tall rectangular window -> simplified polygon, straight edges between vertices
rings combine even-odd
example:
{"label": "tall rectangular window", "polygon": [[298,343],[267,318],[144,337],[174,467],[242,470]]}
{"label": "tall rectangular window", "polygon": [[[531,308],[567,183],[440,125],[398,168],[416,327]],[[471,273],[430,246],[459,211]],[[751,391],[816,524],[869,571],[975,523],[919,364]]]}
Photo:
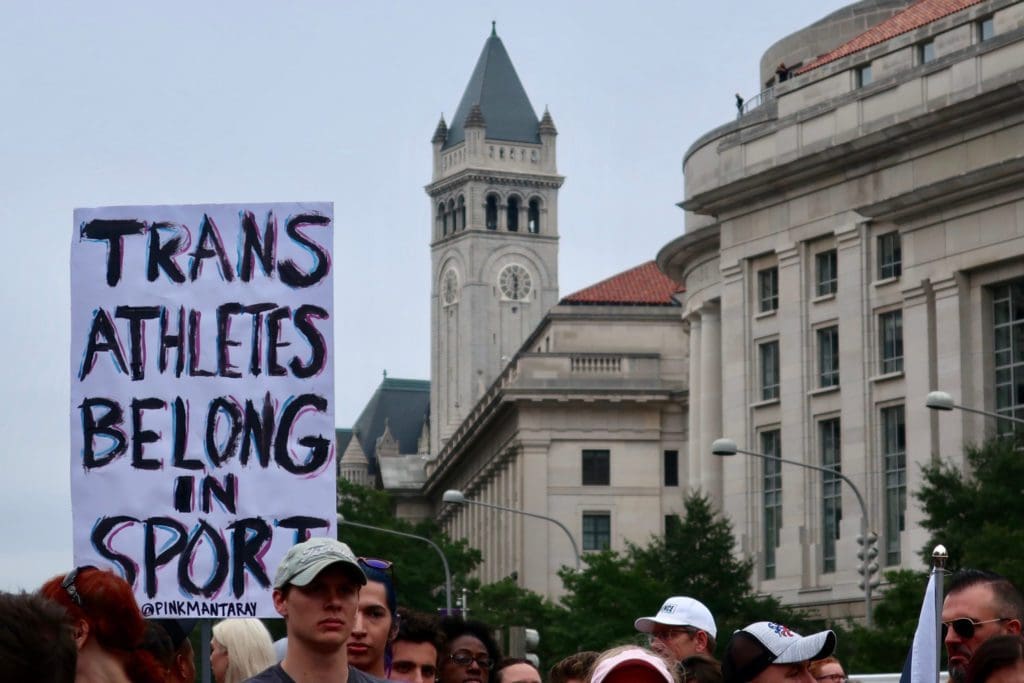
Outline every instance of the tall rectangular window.
{"label": "tall rectangular window", "polygon": [[759,309],[761,313],[777,310],[779,301],[778,294],[778,270],[776,266],[758,271],[758,287]]}
{"label": "tall rectangular window", "polygon": [[988,40],[994,37],[994,18],[990,16],[977,21],[979,43],[980,42]]}
{"label": "tall rectangular window", "polygon": [[761,452],[770,458],[763,460],[763,472],[764,544],[764,579],[774,579],[776,575],[776,552],[780,539],[780,531],[782,524],[782,486],[781,463],[777,460],[780,456],[780,433],[778,429],[760,432]]}
{"label": "tall rectangular window", "polygon": [[878,236],[878,279],[884,279],[900,277],[902,270],[901,239],[898,230]]}
{"label": "tall rectangular window", "polygon": [[583,514],[582,521],[583,551],[598,551],[608,549],[610,545],[611,534],[610,529],[610,514],[606,512],[587,512]]}
{"label": "tall rectangular window", "polygon": [[885,487],[885,565],[898,565],[901,559],[900,534],[905,528],[906,488],[906,468],[904,407],[900,405],[881,409],[882,451]]}
{"label": "tall rectangular window", "polygon": [[856,82],[856,87],[861,88],[870,84],[873,80],[871,64],[870,63],[863,65],[856,68],[855,74]]}
{"label": "tall rectangular window", "polygon": [[935,44],[934,39],[931,39],[918,44],[917,48],[918,56],[918,61],[921,65],[935,60]]}
{"label": "tall rectangular window", "polygon": [[[841,479],[836,473],[822,472],[822,546],[823,572],[830,573],[836,571],[836,542],[840,537],[840,523],[842,519]],[[819,442],[822,467],[837,472],[841,472],[841,443],[840,420],[835,418],[819,422]]]}
{"label": "tall rectangular window", "polygon": [[679,480],[678,463],[679,459],[677,450],[665,450],[663,453],[664,475],[664,486],[669,487],[674,487],[679,485]]}
{"label": "tall rectangular window", "polygon": [[582,485],[610,485],[610,450],[598,450],[586,449],[582,451]]}
{"label": "tall rectangular window", "polygon": [[880,372],[885,374],[903,371],[903,346],[902,323],[902,310],[896,310],[880,314],[879,318]]}
{"label": "tall rectangular window", "polygon": [[834,248],[817,254],[815,258],[816,264],[816,296],[822,296],[833,294],[837,291],[838,278],[837,271],[837,252]]}
{"label": "tall rectangular window", "polygon": [[[1013,417],[1024,418],[1024,280],[997,286],[992,289],[993,311],[993,327],[995,408],[998,413]],[[1007,431],[1009,424],[1000,419],[997,428]]]}
{"label": "tall rectangular window", "polygon": [[839,343],[838,326],[831,326],[817,330],[818,352],[818,372],[819,380],[818,384],[821,388],[839,386]]}
{"label": "tall rectangular window", "polygon": [[777,399],[779,395],[779,341],[772,341],[759,344],[761,388],[761,400],[765,401]]}

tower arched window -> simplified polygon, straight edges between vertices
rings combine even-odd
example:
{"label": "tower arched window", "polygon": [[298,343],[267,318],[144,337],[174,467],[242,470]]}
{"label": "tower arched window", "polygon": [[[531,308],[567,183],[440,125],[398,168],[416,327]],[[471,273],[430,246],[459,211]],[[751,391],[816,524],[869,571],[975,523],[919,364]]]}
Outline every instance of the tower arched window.
{"label": "tower arched window", "polygon": [[518,231],[519,223],[519,215],[520,203],[519,198],[513,196],[508,199],[507,210],[507,229],[510,231]]}
{"label": "tower arched window", "polygon": [[490,230],[496,230],[498,221],[498,199],[496,195],[491,194],[486,197],[486,228]]}
{"label": "tower arched window", "polygon": [[448,205],[448,209],[447,213],[449,217],[450,221],[451,230],[454,234],[458,229],[458,225],[457,218],[455,211],[455,207],[454,200],[449,200]]}
{"label": "tower arched window", "polygon": [[445,208],[443,203],[438,205],[437,214],[437,220],[438,226],[441,230],[443,236],[447,235],[447,217],[445,212]]}
{"label": "tower arched window", "polygon": [[539,234],[540,230],[540,202],[536,199],[530,199],[528,206],[528,220],[527,222],[528,232],[534,234]]}
{"label": "tower arched window", "polygon": [[459,224],[462,230],[465,230],[467,226],[466,217],[466,209],[464,197],[461,194],[458,198],[457,208],[457,212],[459,216]]}

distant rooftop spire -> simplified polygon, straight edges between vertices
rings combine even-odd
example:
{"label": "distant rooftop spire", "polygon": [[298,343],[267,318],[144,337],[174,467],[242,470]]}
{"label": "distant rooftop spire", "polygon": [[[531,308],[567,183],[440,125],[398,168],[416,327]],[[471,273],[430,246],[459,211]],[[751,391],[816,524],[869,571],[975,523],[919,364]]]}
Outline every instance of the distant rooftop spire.
{"label": "distant rooftop spire", "polygon": [[444,142],[447,136],[448,130],[443,114],[442,114],[439,122],[435,130],[435,132],[431,140],[431,143]]}
{"label": "distant rooftop spire", "polygon": [[557,130],[553,122],[553,120],[547,108],[546,107],[543,116],[539,124],[538,129],[539,133],[543,134],[548,133],[557,135]]}
{"label": "distant rooftop spire", "polygon": [[464,128],[473,127],[486,127],[486,121],[478,104],[474,104],[465,118],[463,125]]}
{"label": "distant rooftop spire", "polygon": [[492,32],[486,42],[454,115],[443,147],[448,148],[465,141],[464,125],[474,106],[478,105],[487,127],[486,138],[511,142],[540,143],[538,131],[538,119],[501,39],[496,35],[496,22],[492,22]]}

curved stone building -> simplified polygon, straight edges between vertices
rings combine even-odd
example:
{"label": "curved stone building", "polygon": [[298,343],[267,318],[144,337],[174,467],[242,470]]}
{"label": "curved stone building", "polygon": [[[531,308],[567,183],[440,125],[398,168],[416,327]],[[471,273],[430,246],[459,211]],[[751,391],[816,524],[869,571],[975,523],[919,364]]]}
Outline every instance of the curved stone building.
{"label": "curved stone building", "polygon": [[[993,421],[963,413],[936,414],[924,406],[929,390],[948,390],[960,403],[1010,414],[1024,411],[1024,233],[1024,3],[1001,0],[922,0],[914,3],[862,2],[777,42],[762,59],[761,78],[773,88],[763,105],[697,139],[684,154],[686,232],[658,253],[659,267],[686,289],[682,312],[689,325],[690,398],[686,468],[689,486],[712,491],[734,524],[743,554],[756,558],[755,588],[836,616],[864,614],[856,554],[862,514],[853,490],[835,478],[815,471],[741,455],[722,460],[710,454],[713,439],[729,436],[745,449],[841,470],[864,493],[869,527],[880,535],[878,561],[884,568],[923,566],[918,554],[926,540],[913,494],[920,484],[920,466],[942,458],[962,462],[962,443],[980,440],[995,429]],[[855,16],[872,18],[863,28],[829,45],[821,37]],[[781,84],[771,82],[775,62],[800,63]]]}

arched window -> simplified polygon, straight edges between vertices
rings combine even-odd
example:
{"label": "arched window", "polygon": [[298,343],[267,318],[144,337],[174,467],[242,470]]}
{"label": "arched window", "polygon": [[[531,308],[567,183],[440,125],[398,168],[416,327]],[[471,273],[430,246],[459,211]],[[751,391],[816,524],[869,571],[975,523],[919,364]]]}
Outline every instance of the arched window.
{"label": "arched window", "polygon": [[437,220],[438,226],[442,232],[442,236],[447,235],[447,217],[445,213],[444,203],[438,204],[437,215]]}
{"label": "arched window", "polygon": [[496,195],[491,194],[486,197],[486,228],[492,230],[497,230],[498,214],[498,199]]}
{"label": "arched window", "polygon": [[540,232],[540,205],[538,199],[530,199],[528,207],[528,233],[537,234]]}
{"label": "arched window", "polygon": [[464,231],[467,227],[466,216],[466,210],[464,198],[461,194],[458,198],[457,208],[457,212],[459,216],[459,224]]}
{"label": "arched window", "polygon": [[453,233],[457,231],[458,227],[457,217],[455,211],[454,206],[454,200],[449,200],[448,205],[448,209],[447,213],[450,218],[450,222],[451,230]]}
{"label": "arched window", "polygon": [[507,210],[507,229],[510,231],[518,231],[519,223],[519,214],[520,202],[518,198],[513,196],[508,199]]}

